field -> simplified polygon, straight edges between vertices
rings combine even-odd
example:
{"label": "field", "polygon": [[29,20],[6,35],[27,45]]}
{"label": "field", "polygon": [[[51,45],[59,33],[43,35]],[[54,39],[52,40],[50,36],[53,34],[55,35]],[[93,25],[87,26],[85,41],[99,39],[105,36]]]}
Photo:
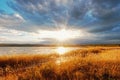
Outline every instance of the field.
{"label": "field", "polygon": [[41,55],[29,55],[25,54],[17,55],[9,55],[0,56],[0,80],[120,80],[120,47],[100,47],[91,46],[93,47],[88,46],[88,47],[82,49],[78,49],[73,51],[67,52],[66,54],[62,55],[57,54]]}

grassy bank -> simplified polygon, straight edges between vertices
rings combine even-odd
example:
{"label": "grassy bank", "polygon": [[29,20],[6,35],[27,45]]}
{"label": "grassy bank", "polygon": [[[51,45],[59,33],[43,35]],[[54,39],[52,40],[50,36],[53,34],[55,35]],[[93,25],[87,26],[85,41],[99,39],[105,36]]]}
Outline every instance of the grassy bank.
{"label": "grassy bank", "polygon": [[87,47],[87,48],[75,50],[67,53],[63,55],[54,54],[48,55],[20,55],[2,56],[0,58],[0,80],[120,80],[120,47]]}

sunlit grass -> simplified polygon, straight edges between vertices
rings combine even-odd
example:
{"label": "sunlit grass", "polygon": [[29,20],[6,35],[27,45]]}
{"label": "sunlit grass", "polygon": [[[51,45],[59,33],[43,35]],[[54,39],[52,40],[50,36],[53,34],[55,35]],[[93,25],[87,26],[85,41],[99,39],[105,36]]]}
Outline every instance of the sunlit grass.
{"label": "sunlit grass", "polygon": [[[2,79],[9,80],[120,80],[120,57],[119,59],[120,53],[120,48],[118,47],[90,47],[88,48],[80,49],[72,51],[62,55],[57,54],[45,55],[20,55],[2,56],[0,58],[0,80],[4,80]],[[2,66],[3,65],[5,66]],[[16,66],[13,66],[14,65]],[[22,66],[19,66],[20,65]]]}

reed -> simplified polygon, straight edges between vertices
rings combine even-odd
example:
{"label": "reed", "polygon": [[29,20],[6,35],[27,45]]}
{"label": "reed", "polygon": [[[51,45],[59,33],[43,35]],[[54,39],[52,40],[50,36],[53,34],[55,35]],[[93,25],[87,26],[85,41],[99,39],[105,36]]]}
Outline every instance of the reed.
{"label": "reed", "polygon": [[[81,49],[74,51],[72,51],[60,56],[58,54],[42,55],[20,55],[2,56],[0,58],[0,80],[120,80],[120,57],[119,59],[120,53],[120,48],[118,47],[113,47],[109,48],[105,47],[88,47],[90,48]],[[84,53],[85,55],[84,57],[83,55]],[[82,57],[81,55],[82,54]]]}

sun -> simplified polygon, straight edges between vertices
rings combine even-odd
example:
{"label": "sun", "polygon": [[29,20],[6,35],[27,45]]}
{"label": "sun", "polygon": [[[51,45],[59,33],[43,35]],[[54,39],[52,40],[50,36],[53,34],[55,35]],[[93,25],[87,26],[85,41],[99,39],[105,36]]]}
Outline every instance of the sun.
{"label": "sun", "polygon": [[55,38],[60,41],[64,41],[70,38],[71,36],[70,37],[70,32],[66,31],[68,30],[63,29],[57,32],[56,33],[55,35],[57,36]]}
{"label": "sun", "polygon": [[69,40],[70,39],[75,38],[79,35],[77,31],[70,30],[62,29],[58,31],[56,31],[54,35],[56,35],[53,37],[57,40],[62,42],[63,41]]}

